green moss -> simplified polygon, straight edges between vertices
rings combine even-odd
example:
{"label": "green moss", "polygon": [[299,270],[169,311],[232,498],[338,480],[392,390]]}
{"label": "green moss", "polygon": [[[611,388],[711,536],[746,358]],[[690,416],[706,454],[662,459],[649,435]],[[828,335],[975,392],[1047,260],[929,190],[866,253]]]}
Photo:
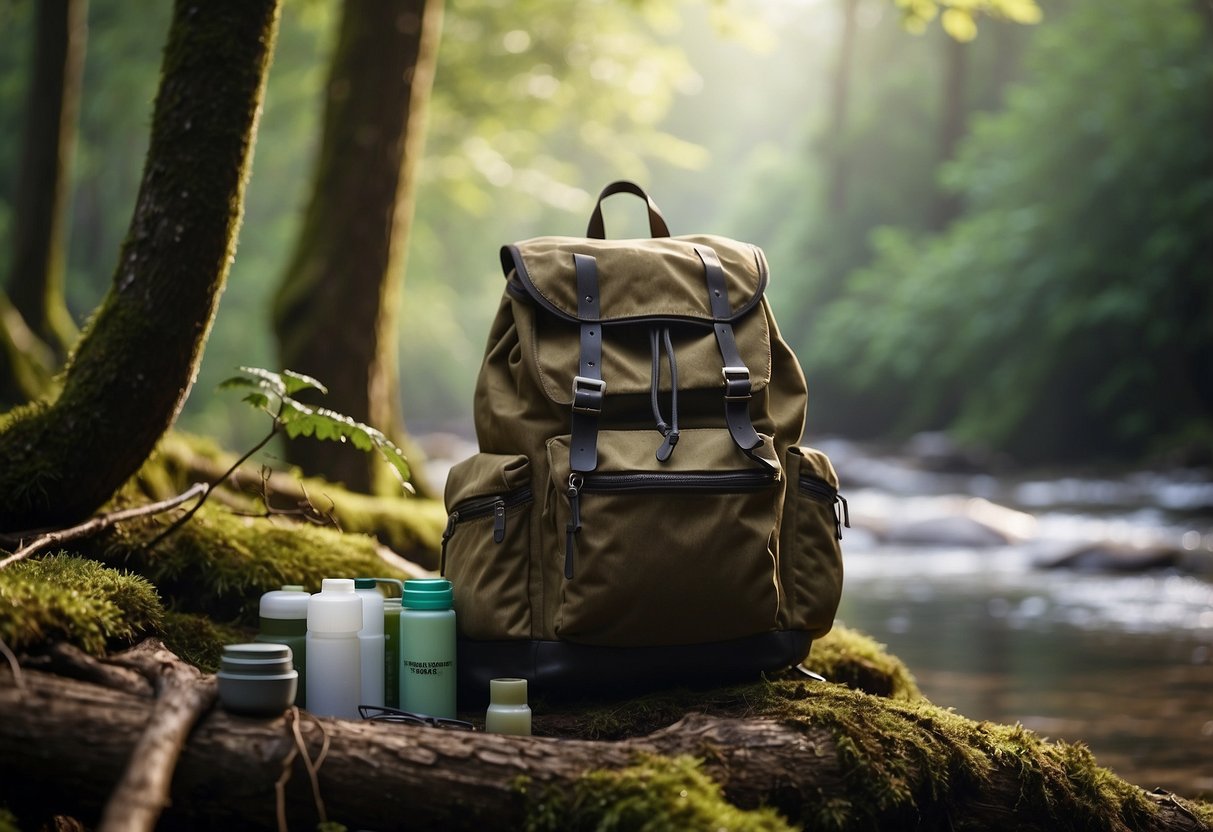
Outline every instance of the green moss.
{"label": "green moss", "polygon": [[827,635],[814,641],[809,655],[803,664],[808,669],[820,674],[828,680],[876,695],[907,701],[920,700],[921,694],[910,671],[901,660],[887,652],[886,648],[867,635],[837,624]]}
{"label": "green moss", "polygon": [[102,654],[109,644],[130,642],[141,636],[157,632],[162,624],[164,611],[155,588],[144,578],[105,567],[92,560],[60,554],[18,562],[0,573],[0,636],[12,648],[26,648],[53,640],[67,641],[92,654]]}
{"label": "green moss", "polygon": [[979,723],[924,701],[902,702],[875,697],[832,684],[813,683],[799,685],[783,684],[776,689],[785,700],[778,713],[796,724],[827,728],[834,737],[850,791],[827,802],[806,807],[803,817],[792,819],[815,828],[840,830],[915,827],[946,828],[963,814],[963,802],[998,769],[1012,769],[1021,793],[1017,810],[1025,825],[1042,825],[1059,830],[1136,828],[1155,809],[1144,792],[1097,765],[1088,750],[1080,746],[1047,743],[1022,727]]}
{"label": "green moss", "polygon": [[720,786],[701,770],[699,761],[685,756],[671,758],[642,754],[633,765],[623,769],[592,771],[581,777],[571,789],[534,789],[523,783],[518,784],[528,797],[526,829],[530,832],[593,830],[600,832],[615,830],[642,830],[646,832],[692,832],[696,830],[749,830],[769,832],[790,832],[791,828],[774,810],[766,808],[750,811],[739,809],[724,798]]}
{"label": "green moss", "polygon": [[256,634],[255,630],[249,627],[219,624],[202,615],[172,611],[166,613],[163,626],[163,638],[167,647],[185,661],[206,672],[216,672],[219,668],[224,645],[252,641]]}
{"label": "green moss", "polygon": [[[398,497],[382,497],[356,493],[321,479],[301,477],[296,469],[274,477],[291,477],[291,491],[302,490],[319,511],[331,514],[340,530],[371,535],[394,551],[430,569],[437,569],[442,534],[447,517],[441,501]],[[224,451],[209,439],[173,431],[166,435],[134,480],[133,486],[150,499],[164,499],[182,491],[195,481],[214,481],[236,461],[236,455]],[[229,487],[223,489],[227,498],[243,502],[253,511],[261,511],[261,499],[248,492]],[[284,494],[274,503],[280,508],[293,499]]]}
{"label": "green moss", "polygon": [[149,550],[148,545],[169,521],[157,518],[135,521],[113,529],[99,545],[98,556],[109,563],[121,564],[149,578],[180,611],[203,613],[216,620],[255,625],[260,594],[287,584],[298,584],[317,592],[324,577],[378,576],[404,578],[377,555],[373,538],[285,520],[243,517],[208,503],[187,523]]}

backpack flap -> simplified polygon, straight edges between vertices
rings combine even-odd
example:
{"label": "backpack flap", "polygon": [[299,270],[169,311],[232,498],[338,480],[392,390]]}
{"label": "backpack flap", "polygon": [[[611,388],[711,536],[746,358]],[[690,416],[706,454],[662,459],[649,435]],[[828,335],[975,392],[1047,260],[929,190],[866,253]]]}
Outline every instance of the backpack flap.
{"label": "backpack flap", "polygon": [[[725,282],[726,312],[740,357],[748,371],[752,394],[764,390],[771,378],[771,334],[762,303],[768,269],[760,248],[711,234],[647,240],[606,241],[563,237],[542,237],[502,248],[502,263],[511,293],[549,314],[534,314],[533,355],[542,389],[552,403],[566,407],[573,403],[573,381],[578,374],[582,316],[579,312],[575,254],[594,258],[601,295],[596,319],[604,326],[601,374],[611,400],[621,396],[641,396],[640,407],[652,393],[652,333],[654,328],[668,327],[675,354],[679,392],[712,391],[718,396],[725,390],[722,356],[713,329],[715,318],[704,263],[696,249],[706,248],[718,256]],[[662,374],[658,382],[659,393],[671,391],[671,375]]]}

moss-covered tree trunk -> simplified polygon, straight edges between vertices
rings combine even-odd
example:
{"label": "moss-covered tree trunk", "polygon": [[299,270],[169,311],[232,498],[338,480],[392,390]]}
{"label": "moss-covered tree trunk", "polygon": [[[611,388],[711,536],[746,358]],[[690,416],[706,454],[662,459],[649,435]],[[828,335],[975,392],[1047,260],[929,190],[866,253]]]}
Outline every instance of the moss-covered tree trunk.
{"label": "moss-covered tree trunk", "polygon": [[177,0],[165,50],[160,85],[154,107],[149,148],[134,213],[110,289],[74,353],[58,399],[14,411],[0,427],[0,531],[74,521],[100,507],[139,466],[176,417],[192,383],[234,252],[258,117],[278,19],[278,0],[216,0],[204,4]]}
{"label": "moss-covered tree trunk", "polygon": [[44,0],[35,5],[36,25],[32,78],[28,93],[22,152],[14,214],[16,224],[9,282],[9,297],[32,331],[63,359],[76,333],[65,304],[63,288],[71,176],[87,34],[87,0]]}
{"label": "moss-covered tree trunk", "polygon": [[[374,426],[404,446],[397,360],[397,314],[414,199],[415,171],[424,137],[424,119],[436,63],[442,11],[442,0],[361,0],[346,3],[328,82],[323,136],[309,205],[295,252],[285,273],[275,305],[274,324],[282,366],[318,377],[330,388],[323,404]],[[375,490],[378,458],[337,444],[304,440],[290,444],[287,457],[307,472],[364,492]]]}

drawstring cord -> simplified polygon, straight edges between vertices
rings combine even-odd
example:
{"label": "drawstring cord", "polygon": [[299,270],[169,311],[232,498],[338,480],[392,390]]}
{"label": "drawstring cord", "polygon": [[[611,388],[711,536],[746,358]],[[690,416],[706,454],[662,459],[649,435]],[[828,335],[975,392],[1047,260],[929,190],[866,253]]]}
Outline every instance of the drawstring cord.
{"label": "drawstring cord", "polygon": [[658,398],[660,375],[660,354],[662,345],[659,341],[659,335],[656,328],[650,329],[650,342],[652,359],[651,404],[658,431],[663,435],[664,441],[657,451],[656,456],[659,461],[664,462],[669,459],[679,438],[677,397],[678,393],[677,366],[669,327],[663,327],[662,332],[671,378],[671,424],[667,424],[662,416]]}

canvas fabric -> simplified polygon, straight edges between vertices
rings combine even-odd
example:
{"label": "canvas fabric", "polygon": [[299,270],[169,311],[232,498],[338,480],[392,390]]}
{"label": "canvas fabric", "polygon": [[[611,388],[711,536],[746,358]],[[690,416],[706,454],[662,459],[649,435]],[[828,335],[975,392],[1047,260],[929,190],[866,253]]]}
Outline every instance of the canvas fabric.
{"label": "canvas fabric", "polygon": [[[460,644],[460,679],[475,690],[497,675],[522,676],[548,694],[604,683],[639,667],[652,667],[650,682],[740,677],[797,663],[832,625],[842,587],[841,530],[846,518],[836,473],[824,453],[801,445],[808,397],[804,374],[779,330],[765,293],[770,279],[766,257],[757,246],[714,235],[669,236],[656,204],[631,182],[604,188],[585,238],[545,236],[505,246],[500,255],[506,286],[489,337],[473,400],[479,453],[453,467],[444,493],[449,519],[443,545],[443,573],[452,580]],[[633,193],[647,202],[653,239],[602,240],[601,199],[615,193]]]}

